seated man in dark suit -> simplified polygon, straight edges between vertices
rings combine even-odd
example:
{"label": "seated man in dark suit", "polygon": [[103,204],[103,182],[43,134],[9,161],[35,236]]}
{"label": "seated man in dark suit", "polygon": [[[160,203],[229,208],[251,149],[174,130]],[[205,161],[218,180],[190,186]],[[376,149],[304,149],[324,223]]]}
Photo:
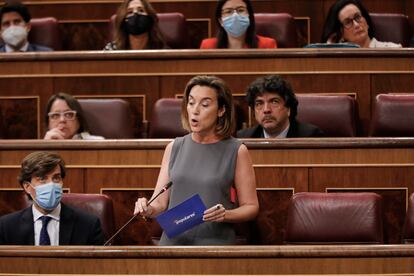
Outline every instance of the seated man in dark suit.
{"label": "seated man in dark suit", "polygon": [[19,52],[42,51],[52,51],[52,49],[47,47],[29,43],[28,39],[28,35],[31,28],[30,22],[31,18],[28,8],[21,4],[15,4],[7,4],[0,9],[1,35],[4,44],[0,46],[0,52]]}
{"label": "seated man in dark suit", "polygon": [[27,208],[4,216],[0,218],[0,244],[8,245],[102,245],[104,241],[100,222],[98,218],[92,215],[71,208],[61,203],[63,180],[65,176],[65,167],[64,162],[59,155],[49,152],[41,151],[32,153],[25,157],[22,162],[20,174],[18,178],[20,184],[24,190],[33,200],[33,205]]}
{"label": "seated man in dark suit", "polygon": [[323,136],[323,132],[317,127],[313,125],[300,122],[296,120],[298,102],[294,93],[290,85],[287,81],[276,75],[271,75],[256,79],[248,88],[246,97],[249,105],[255,112],[255,117],[258,125],[251,128],[239,130],[236,137],[243,138],[278,138],[301,137],[319,137]]}

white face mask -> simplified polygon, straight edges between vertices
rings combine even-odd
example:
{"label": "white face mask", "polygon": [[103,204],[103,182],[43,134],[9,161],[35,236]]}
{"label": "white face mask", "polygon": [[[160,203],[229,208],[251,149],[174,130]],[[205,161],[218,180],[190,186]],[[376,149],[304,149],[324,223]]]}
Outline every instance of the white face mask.
{"label": "white face mask", "polygon": [[21,45],[21,43],[27,39],[28,33],[25,27],[23,26],[16,25],[12,25],[4,30],[1,34],[2,38],[6,44],[7,44],[13,47],[18,47],[16,46]]}

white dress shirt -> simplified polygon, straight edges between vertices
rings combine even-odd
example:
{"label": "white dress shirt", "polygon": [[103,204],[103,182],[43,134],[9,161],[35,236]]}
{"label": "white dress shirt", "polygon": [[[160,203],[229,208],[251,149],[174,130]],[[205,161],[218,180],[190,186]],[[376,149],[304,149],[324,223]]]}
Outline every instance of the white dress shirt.
{"label": "white dress shirt", "polygon": [[26,44],[25,44],[18,50],[13,49],[13,48],[6,44],[5,45],[5,51],[8,52],[27,52],[29,45],[29,44],[27,41]]}
{"label": "white dress shirt", "polygon": [[275,137],[268,134],[265,130],[264,128],[263,130],[264,134],[264,138],[286,138],[290,127],[290,124],[288,124],[288,126],[281,132],[276,136]]}
{"label": "white dress shirt", "polygon": [[[52,246],[56,246],[59,245],[59,237],[60,217],[61,205],[59,202],[59,205],[50,213],[46,215],[52,218],[49,222],[47,226],[47,230],[49,235],[50,241]],[[42,224],[41,217],[44,216],[35,206],[33,203],[32,207],[34,224],[34,237],[35,245],[39,245],[40,239],[40,233],[42,228]]]}

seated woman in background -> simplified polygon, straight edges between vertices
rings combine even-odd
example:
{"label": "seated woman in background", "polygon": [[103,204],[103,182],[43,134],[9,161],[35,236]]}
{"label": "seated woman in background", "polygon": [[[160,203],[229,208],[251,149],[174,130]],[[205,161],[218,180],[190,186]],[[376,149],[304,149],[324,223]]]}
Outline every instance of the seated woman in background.
{"label": "seated woman in background", "polygon": [[255,29],[255,25],[254,12],[251,4],[249,0],[219,0],[218,3],[215,14],[216,21],[218,29],[217,38],[212,38],[204,39],[201,44],[200,48],[203,49],[229,48],[230,49],[253,48],[276,48],[277,44],[274,39],[257,35]]}
{"label": "seated woman in background", "polygon": [[116,14],[114,36],[115,41],[108,43],[103,50],[133,50],[156,49],[162,49],[169,48],[164,39],[158,25],[158,18],[155,11],[147,0],[125,0],[118,9]]}
{"label": "seated woman in background", "polygon": [[73,139],[96,140],[101,140],[105,137],[91,135],[88,132],[88,127],[81,107],[78,101],[70,95],[65,93],[59,93],[52,96],[49,100],[47,104],[45,120],[47,131],[43,139]]}
{"label": "seated woman in background", "polygon": [[321,42],[324,43],[338,43],[347,42],[356,44],[363,48],[377,48],[402,47],[401,45],[390,42],[382,42],[375,39],[374,34],[374,30],[372,22],[368,12],[362,5],[359,0],[339,0],[332,5],[328,13],[324,26]]}

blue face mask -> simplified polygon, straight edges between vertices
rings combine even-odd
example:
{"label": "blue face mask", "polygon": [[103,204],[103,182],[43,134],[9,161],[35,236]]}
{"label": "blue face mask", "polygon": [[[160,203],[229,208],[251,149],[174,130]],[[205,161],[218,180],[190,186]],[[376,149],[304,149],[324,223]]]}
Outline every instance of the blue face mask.
{"label": "blue face mask", "polygon": [[250,25],[250,21],[248,16],[239,15],[236,11],[233,15],[226,17],[222,19],[223,23],[223,27],[226,31],[229,34],[234,37],[238,37],[244,34],[249,26]]}
{"label": "blue face mask", "polygon": [[60,202],[62,195],[62,185],[58,183],[50,182],[45,184],[44,184],[34,187],[36,193],[36,197],[34,200],[39,206],[40,207],[45,210],[52,210],[57,207]]}

